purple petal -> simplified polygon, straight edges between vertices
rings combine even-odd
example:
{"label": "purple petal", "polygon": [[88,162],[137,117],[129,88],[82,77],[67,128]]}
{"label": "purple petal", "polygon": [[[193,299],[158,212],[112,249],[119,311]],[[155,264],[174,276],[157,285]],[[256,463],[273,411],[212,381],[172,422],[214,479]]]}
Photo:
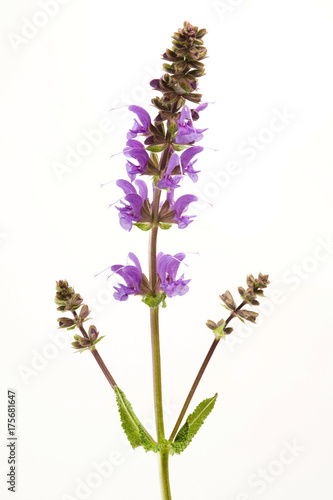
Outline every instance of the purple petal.
{"label": "purple petal", "polygon": [[126,164],[126,169],[129,177],[132,183],[135,180],[136,176],[136,175],[141,174],[140,167],[139,167],[131,162],[129,160]]}
{"label": "purple petal", "polygon": [[123,190],[125,194],[136,193],[135,187],[129,182],[129,181],[122,179],[116,181],[116,185],[122,189],[124,189]]}
{"label": "purple petal", "polygon": [[116,274],[118,270],[124,267],[125,266],[119,265],[115,265],[111,266],[111,271],[115,272]]}
{"label": "purple petal", "polygon": [[124,301],[128,300],[128,294],[131,292],[128,292],[128,289],[122,285],[119,285],[119,287],[114,287],[116,291],[113,296],[117,300]]}
{"label": "purple petal", "polygon": [[131,281],[131,285],[133,286],[134,284],[134,288],[138,293],[140,290],[140,286],[142,279],[142,273],[137,267],[133,266],[126,266],[126,272],[128,277]]}
{"label": "purple petal", "polygon": [[177,199],[174,205],[174,209],[176,213],[176,214],[179,218],[187,209],[190,203],[198,201],[197,197],[193,195],[183,195]]}
{"label": "purple petal", "polygon": [[148,191],[146,183],[142,180],[136,180],[135,183],[138,187],[139,194],[143,201],[147,199],[148,199]]}
{"label": "purple petal", "polygon": [[154,79],[150,81],[150,84],[153,88],[158,89],[159,87],[159,79]]}
{"label": "purple petal", "polygon": [[169,201],[171,208],[174,202],[174,189],[170,189],[169,193],[168,191],[167,194],[167,198],[166,196],[167,201]]}
{"label": "purple petal", "polygon": [[189,147],[191,148],[185,150],[181,155],[181,163],[183,168],[186,168],[194,156],[202,151],[203,151],[204,148],[199,146],[194,146],[196,147]]}
{"label": "purple petal", "polygon": [[147,153],[144,149],[134,148],[129,148],[128,150],[124,149],[124,154],[126,157],[133,158],[138,161],[139,164],[141,168],[143,168],[148,164],[149,158],[148,154]]}
{"label": "purple petal", "polygon": [[133,105],[129,105],[128,109],[136,114],[143,127],[147,130],[151,122],[151,120],[150,116],[147,111],[143,108],[139,106]]}
{"label": "purple petal", "polygon": [[126,143],[127,148],[125,148],[126,150],[130,148],[138,148],[145,149],[143,145],[140,141],[133,139],[129,139]]}
{"label": "purple petal", "polygon": [[139,260],[135,254],[131,252],[129,252],[128,256],[139,270],[142,274],[141,266]]}
{"label": "purple petal", "polygon": [[208,105],[208,103],[202,103],[194,110],[198,113],[205,109],[206,109],[206,108]]}
{"label": "purple petal", "polygon": [[157,263],[156,268],[157,266],[157,272],[160,278],[161,282],[165,282],[166,276],[167,269],[169,265],[172,260],[172,255],[168,254],[159,253],[157,257]]}
{"label": "purple petal", "polygon": [[185,256],[185,254],[183,253],[179,253],[175,255],[174,255],[172,260],[169,265],[167,271],[172,281],[175,281],[178,269],[182,260],[184,260]]}
{"label": "purple petal", "polygon": [[195,171],[191,168],[192,169],[188,169],[187,172],[188,175],[191,180],[196,183],[198,180],[198,176],[197,174],[201,171]]}
{"label": "purple petal", "polygon": [[169,161],[167,169],[165,173],[165,177],[166,176],[170,175],[172,171],[176,166],[180,164],[179,156],[175,153],[173,153]]}
{"label": "purple petal", "polygon": [[190,223],[194,221],[193,220],[191,220],[195,218],[195,216],[182,216],[177,219],[178,228],[181,229],[187,228]]}
{"label": "purple petal", "polygon": [[169,176],[162,179],[162,180],[157,183],[157,187],[161,189],[173,189],[173,190],[181,186],[179,184],[182,178],[182,176],[172,176],[174,177]]}
{"label": "purple petal", "polygon": [[[128,273],[128,268],[132,266],[122,266],[116,273],[123,278],[126,283],[127,286],[130,287],[132,286],[132,280]],[[134,267],[133,265],[132,267]]]}
{"label": "purple petal", "polygon": [[188,106],[186,105],[184,105],[181,111],[181,113],[179,119],[179,123],[184,123],[185,121],[185,119],[190,120],[192,120],[192,117],[191,112]]}
{"label": "purple petal", "polygon": [[203,134],[198,134],[196,130],[192,127],[187,126],[189,125],[181,126],[183,125],[178,125],[178,133],[175,139],[175,143],[180,144],[188,144],[202,140],[203,136]]}
{"label": "purple petal", "polygon": [[142,206],[142,199],[140,195],[131,193],[125,197],[125,201],[127,201],[131,206],[136,216],[140,216],[140,214]]}
{"label": "purple petal", "polygon": [[129,216],[126,214],[121,214],[120,212],[119,217],[119,222],[122,228],[128,231],[129,231],[132,229],[133,223],[133,218]]}

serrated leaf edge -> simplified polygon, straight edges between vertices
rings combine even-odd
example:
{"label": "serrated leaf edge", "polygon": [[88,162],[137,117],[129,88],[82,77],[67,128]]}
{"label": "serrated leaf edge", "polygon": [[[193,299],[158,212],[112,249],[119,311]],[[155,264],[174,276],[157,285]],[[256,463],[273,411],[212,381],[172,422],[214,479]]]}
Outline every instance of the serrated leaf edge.
{"label": "serrated leaf edge", "polygon": [[[214,407],[218,395],[217,393],[211,398],[207,398],[198,404],[194,411],[187,417],[186,421],[177,434],[171,446],[171,453],[174,454],[174,453],[179,454],[184,451],[191,442],[193,438],[197,433]],[[193,433],[191,433],[191,428],[195,423],[209,408],[208,414],[204,418],[199,428]],[[194,420],[190,420],[192,419],[198,408],[206,401],[208,401],[207,405],[203,407],[199,414],[195,416]],[[183,438],[181,434],[186,434]],[[185,433],[185,429],[187,426],[186,433]],[[209,409],[210,404],[211,408]]]}
{"label": "serrated leaf edge", "polygon": [[[131,404],[127,398],[122,390],[117,386],[115,386],[114,389],[116,395],[118,410],[120,417],[122,427],[133,449],[142,446],[147,451],[152,451],[156,452],[156,444],[152,442],[150,437],[147,433],[143,426],[134,412]],[[136,431],[136,437],[139,444],[133,444],[129,437],[128,431],[126,429],[126,425],[123,421],[120,411],[120,406],[125,409],[128,416]]]}

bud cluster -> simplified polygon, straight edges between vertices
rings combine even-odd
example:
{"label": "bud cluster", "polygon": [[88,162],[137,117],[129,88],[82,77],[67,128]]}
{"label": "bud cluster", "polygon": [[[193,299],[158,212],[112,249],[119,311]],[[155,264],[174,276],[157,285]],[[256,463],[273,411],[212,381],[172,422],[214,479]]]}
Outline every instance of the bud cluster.
{"label": "bud cluster", "polygon": [[[165,129],[163,123],[167,119],[167,129],[173,139],[178,131],[178,122],[181,110],[188,100],[199,105],[202,95],[194,91],[198,90],[198,78],[205,75],[205,70],[204,65],[201,61],[206,58],[207,50],[204,46],[202,39],[207,32],[205,29],[199,29],[186,21],[183,28],[179,29],[172,37],[172,49],[167,49],[162,58],[167,62],[162,65],[165,72],[161,78],[152,80],[150,83],[153,88],[163,94],[162,97],[156,97],[152,99],[152,103],[158,109],[158,115],[154,118],[155,126],[151,124],[149,128],[150,135],[144,142],[154,148],[149,150],[157,152],[163,150],[158,146],[165,144]],[[197,120],[200,114],[194,109],[190,111],[192,120]],[[181,148],[175,144],[173,150],[181,150]]]}
{"label": "bud cluster", "polygon": [[243,301],[237,308],[237,306],[233,297],[229,290],[220,296],[225,308],[232,312],[231,313],[227,320],[222,319],[216,323],[209,319],[206,324],[214,333],[217,339],[229,334],[233,331],[233,328],[227,327],[228,323],[235,317],[237,317],[242,321],[246,320],[255,323],[258,316],[256,312],[242,309],[246,302],[254,306],[258,306],[259,302],[256,296],[264,296],[263,290],[269,284],[268,275],[264,275],[260,273],[256,280],[252,275],[247,276],[247,283],[248,287],[245,291],[244,287],[239,287],[238,290],[243,300]]}
{"label": "bud cluster", "polygon": [[88,337],[83,337],[77,334],[73,336],[75,340],[72,344],[73,348],[78,350],[81,352],[88,349],[93,350],[96,343],[101,340],[103,336],[98,338],[99,334],[96,327],[92,324],[89,328],[88,333]]}
{"label": "bud cluster", "polygon": [[260,272],[258,278],[256,279],[251,275],[247,276],[247,283],[248,287],[246,290],[239,286],[238,290],[243,300],[248,303],[256,306],[260,304],[257,299],[257,295],[264,296],[263,289],[270,283],[268,279],[268,275],[264,275]]}
{"label": "bud cluster", "polygon": [[[78,350],[81,352],[87,349],[93,350],[96,343],[100,341],[103,337],[99,337],[99,333],[94,325],[89,326],[88,335],[83,327],[83,323],[89,319],[90,310],[86,304],[82,304],[83,300],[80,295],[75,293],[74,289],[68,285],[68,281],[61,280],[56,283],[56,294],[55,301],[59,306],[57,309],[61,311],[71,311],[73,315],[73,318],[63,317],[58,318],[59,328],[66,328],[69,330],[73,330],[78,327],[83,335],[83,337],[77,334],[73,336],[75,340],[72,344],[73,348]],[[79,314],[75,311],[82,305]]]}
{"label": "bud cluster", "polygon": [[56,292],[55,303],[58,305],[57,310],[62,311],[73,311],[79,308],[83,300],[79,294],[76,294],[73,288],[69,286],[68,282],[65,280],[59,280],[56,284]]}
{"label": "bud cluster", "polygon": [[199,29],[188,22],[184,22],[184,27],[176,32],[172,35],[173,43],[172,49],[167,49],[162,58],[168,62],[163,65],[163,69],[167,72],[162,78],[151,81],[151,86],[155,89],[163,93],[163,97],[151,100],[155,106],[160,109],[160,115],[157,121],[163,121],[169,117],[171,108],[170,104],[175,103],[178,110],[185,104],[185,99],[196,103],[200,102],[202,95],[193,92],[197,90],[198,77],[205,75],[204,64],[200,61],[206,58],[207,50],[204,46],[202,38],[208,32],[204,29]]}

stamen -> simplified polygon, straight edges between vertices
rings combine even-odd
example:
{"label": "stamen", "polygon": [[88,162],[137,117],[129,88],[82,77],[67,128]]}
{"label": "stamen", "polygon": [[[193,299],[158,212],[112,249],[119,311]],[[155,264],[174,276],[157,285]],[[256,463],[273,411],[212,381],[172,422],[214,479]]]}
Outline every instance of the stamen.
{"label": "stamen", "polygon": [[113,275],[118,273],[118,271],[123,269],[127,266],[122,266],[122,267],[118,269],[119,270],[113,272],[112,274],[107,277],[107,279],[108,281],[110,277],[111,278]]}
{"label": "stamen", "polygon": [[101,184],[100,185],[101,188],[104,187],[104,186],[114,182],[116,182],[116,180],[112,180],[105,183]]}
{"label": "stamen", "polygon": [[112,157],[113,157],[123,153],[123,151],[121,151],[119,152],[114,154],[109,157],[110,160]]}
{"label": "stamen", "polygon": [[97,277],[98,276],[109,269],[110,269],[111,266],[109,266],[106,268],[94,275],[94,277]]}
{"label": "stamen", "polygon": [[126,104],[124,105],[112,108],[109,110],[110,112],[116,110],[121,109],[125,107],[127,107],[130,105]]}
{"label": "stamen", "polygon": [[198,197],[198,198],[197,202],[198,201],[205,203],[209,205],[213,208],[214,205],[211,203],[210,203],[207,201],[203,199]]}
{"label": "stamen", "polygon": [[125,198],[126,195],[123,196],[119,199],[108,206],[109,209],[111,207],[120,201],[124,198]]}
{"label": "stamen", "polygon": [[[183,264],[187,267],[189,267],[189,265],[187,264],[182,260],[177,259],[175,256],[172,256],[173,259],[177,261],[181,264]],[[183,253],[185,253],[184,251]]]}

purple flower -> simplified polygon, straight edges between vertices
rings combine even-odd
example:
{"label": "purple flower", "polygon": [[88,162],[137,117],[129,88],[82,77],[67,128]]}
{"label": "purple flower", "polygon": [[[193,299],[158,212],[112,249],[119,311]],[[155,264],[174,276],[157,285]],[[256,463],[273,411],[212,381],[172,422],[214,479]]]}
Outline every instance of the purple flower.
{"label": "purple flower", "polygon": [[115,299],[122,301],[126,301],[129,295],[142,293],[141,287],[142,277],[142,272],[140,264],[138,259],[135,254],[129,252],[128,256],[130,260],[134,263],[134,267],[133,265],[121,266],[123,265],[115,265],[111,266],[111,270],[123,278],[126,284],[120,284],[114,287],[116,291],[114,294]]}
{"label": "purple flower", "polygon": [[181,158],[181,165],[182,173],[185,174],[186,172],[193,182],[197,182],[198,178],[197,174],[201,171],[196,171],[193,169],[193,165],[195,164],[197,160],[195,160],[191,163],[192,158],[197,154],[204,150],[203,149],[203,148],[199,146],[195,146],[185,150],[181,155],[180,160]]}
{"label": "purple flower", "polygon": [[208,106],[208,102],[206,103],[202,103],[194,110],[198,113],[204,110]]}
{"label": "purple flower", "polygon": [[148,192],[147,187],[144,181],[140,180],[136,180],[135,183],[138,188],[138,192],[132,184],[126,180],[121,179],[116,182],[117,186],[124,190],[125,196],[121,202],[124,205],[121,207],[116,207],[119,212],[119,220],[120,224],[125,230],[130,231],[134,222],[142,221],[141,211],[144,201],[148,199]]}
{"label": "purple flower", "polygon": [[168,188],[174,189],[180,187],[179,183],[182,177],[181,175],[177,175],[171,176],[171,173],[176,166],[180,164],[180,161],[178,155],[174,153],[171,157],[169,161],[167,169],[164,174],[162,179],[157,183],[157,187],[161,189],[170,189]]}
{"label": "purple flower", "polygon": [[201,140],[203,137],[203,133],[208,129],[195,129],[193,123],[191,111],[187,105],[184,105],[181,111],[180,116],[178,120],[178,133],[174,141],[178,144],[187,144]]}
{"label": "purple flower", "polygon": [[160,285],[161,289],[165,292],[168,297],[181,296],[185,294],[190,289],[187,285],[191,280],[184,280],[184,274],[178,279],[176,279],[179,266],[181,262],[185,257],[185,253],[179,253],[173,256],[169,254],[163,254],[161,251],[157,256],[156,263],[157,261],[157,272],[159,276],[160,280]]}
{"label": "purple flower", "polygon": [[200,118],[199,113],[205,109],[208,105],[210,103],[202,103],[193,110],[192,111],[192,120],[195,121],[199,119]]}
{"label": "purple flower", "polygon": [[129,177],[132,182],[136,179],[136,175],[145,173],[145,168],[149,161],[149,156],[146,151],[143,145],[138,141],[134,139],[129,139],[126,144],[126,148],[122,151],[127,158],[132,158],[137,161],[138,164],[135,164],[130,161],[127,161],[126,167]]}
{"label": "purple flower", "polygon": [[173,210],[175,213],[172,222],[177,224],[180,229],[186,228],[193,220],[196,216],[189,216],[183,215],[187,210],[190,203],[198,201],[197,197],[193,195],[185,195],[181,196],[174,202],[174,192],[172,189],[167,195],[167,199],[170,204],[170,210]]}
{"label": "purple flower", "polygon": [[130,129],[127,135],[127,139],[131,139],[136,138],[138,134],[149,135],[149,127],[151,123],[151,118],[147,111],[143,108],[139,106],[134,105],[130,105],[128,109],[136,114],[138,119],[134,119],[134,124],[132,129]]}

